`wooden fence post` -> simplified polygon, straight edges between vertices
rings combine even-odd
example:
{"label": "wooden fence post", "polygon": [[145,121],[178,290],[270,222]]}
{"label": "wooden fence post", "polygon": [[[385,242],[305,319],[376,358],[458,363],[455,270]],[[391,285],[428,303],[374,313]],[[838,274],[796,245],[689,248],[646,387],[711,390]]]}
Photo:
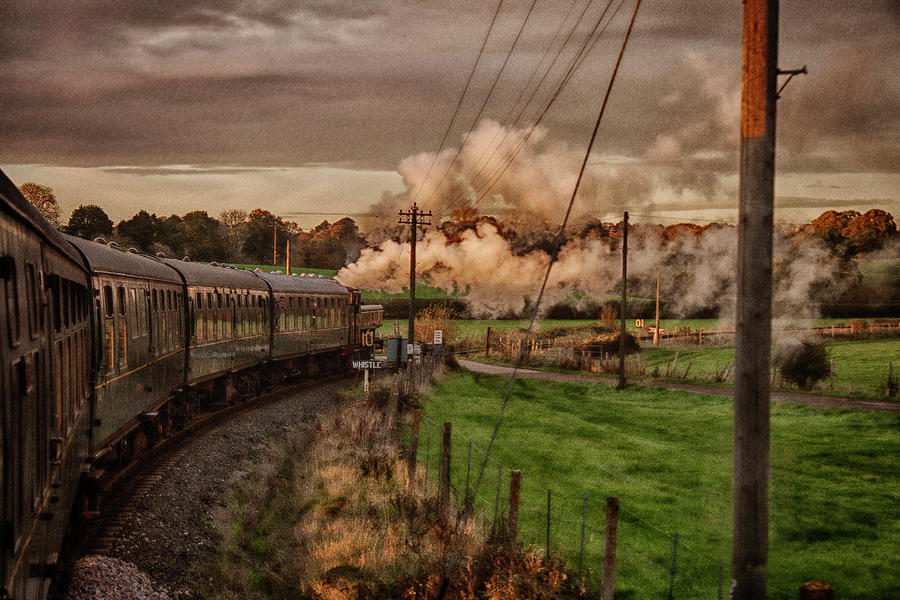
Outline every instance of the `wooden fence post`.
{"label": "wooden fence post", "polygon": [[408,475],[407,488],[410,488],[414,483],[416,474],[418,442],[420,426],[420,409],[414,409],[413,422],[410,437],[408,468]]}
{"label": "wooden fence post", "polygon": [[512,470],[510,481],[510,496],[509,501],[510,505],[509,512],[508,535],[508,542],[511,548],[515,546],[517,537],[519,501],[520,491],[520,482],[521,474],[520,470]]}
{"label": "wooden fence post", "polygon": [[487,329],[485,339],[485,356],[489,356],[491,347],[490,345],[491,333],[491,327],[487,327]]}
{"label": "wooden fence post", "polygon": [[613,596],[615,579],[615,569],[617,538],[617,532],[619,500],[616,496],[607,498],[604,557],[602,570],[601,591],[601,600],[613,600]]}
{"label": "wooden fence post", "polygon": [[440,518],[445,521],[447,520],[449,515],[450,493],[450,470],[451,448],[451,422],[443,422],[443,429],[442,453],[441,464],[441,472],[440,476],[441,480],[439,502],[439,508]]}

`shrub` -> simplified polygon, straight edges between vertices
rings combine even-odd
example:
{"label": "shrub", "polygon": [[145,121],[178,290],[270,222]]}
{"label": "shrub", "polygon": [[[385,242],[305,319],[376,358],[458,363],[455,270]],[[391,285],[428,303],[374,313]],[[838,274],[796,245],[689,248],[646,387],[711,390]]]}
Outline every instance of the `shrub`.
{"label": "shrub", "polygon": [[826,349],[824,344],[809,341],[805,341],[797,345],[788,347],[777,353],[776,362],[785,381],[797,384],[801,390],[811,390],[815,383],[825,378],[830,373],[830,366]]}

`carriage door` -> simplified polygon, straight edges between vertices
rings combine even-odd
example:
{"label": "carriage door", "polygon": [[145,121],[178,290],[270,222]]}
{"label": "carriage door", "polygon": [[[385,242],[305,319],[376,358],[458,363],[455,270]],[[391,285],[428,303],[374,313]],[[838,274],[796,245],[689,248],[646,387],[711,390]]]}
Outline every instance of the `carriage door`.
{"label": "carriage door", "polygon": [[156,356],[156,347],[155,349],[156,338],[154,330],[154,307],[151,301],[151,294],[150,290],[144,290],[145,303],[146,325],[148,338],[149,358],[151,359]]}

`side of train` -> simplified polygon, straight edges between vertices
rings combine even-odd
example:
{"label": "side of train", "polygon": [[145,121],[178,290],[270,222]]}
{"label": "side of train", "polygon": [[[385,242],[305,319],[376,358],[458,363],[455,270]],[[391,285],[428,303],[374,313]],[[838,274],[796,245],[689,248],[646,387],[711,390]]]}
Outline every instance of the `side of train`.
{"label": "side of train", "polygon": [[252,396],[287,375],[324,373],[345,368],[351,355],[362,353],[363,335],[382,324],[381,306],[361,306],[359,293],[330,279],[265,273],[148,256],[58,233],[44,220],[0,170],[0,366],[0,400],[0,474],[3,492],[0,534],[0,598],[28,599],[45,597],[72,509],[86,510],[91,487],[189,421],[199,410]]}

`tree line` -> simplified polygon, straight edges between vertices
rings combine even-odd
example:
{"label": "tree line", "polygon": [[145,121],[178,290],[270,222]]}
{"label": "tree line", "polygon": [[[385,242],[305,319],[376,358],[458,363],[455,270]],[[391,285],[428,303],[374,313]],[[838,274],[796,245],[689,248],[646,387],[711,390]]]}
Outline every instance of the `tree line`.
{"label": "tree line", "polygon": [[249,211],[234,209],[224,211],[216,218],[203,211],[192,211],[180,216],[175,214],[163,217],[142,210],[115,225],[102,208],[96,205],[81,205],[73,211],[67,224],[60,223],[59,207],[51,188],[33,183],[25,183],[19,188],[47,220],[64,232],[88,239],[102,237],[107,241],[152,254],[162,253],[166,256],[206,262],[216,261],[234,263],[271,264],[276,256],[279,264],[284,264],[288,241],[291,245],[292,259],[301,265],[314,268],[337,269],[355,260],[366,243],[353,219],[344,218],[332,223],[325,221],[305,232],[299,225],[259,208]]}
{"label": "tree line", "polygon": [[[24,196],[55,226],[68,233],[89,239],[100,236],[126,247],[133,247],[144,252],[194,260],[262,264],[283,263],[289,241],[293,260],[306,267],[336,269],[355,261],[364,247],[388,238],[404,241],[408,233],[405,227],[394,223],[369,233],[367,241],[351,218],[343,218],[333,223],[325,221],[306,231],[297,224],[260,208],[249,211],[234,209],[223,211],[216,219],[203,210],[161,217],[143,210],[115,225],[102,208],[96,205],[81,205],[74,210],[67,224],[61,224],[59,206],[51,188],[31,182],[19,186]],[[836,258],[846,260],[896,244],[900,238],[893,216],[882,209],[872,209],[863,213],[853,210],[840,211],[829,210],[807,224],[788,226],[785,234],[820,240]],[[563,240],[556,240],[556,231],[549,228],[521,228],[478,213],[470,206],[451,212],[450,218],[436,225],[449,243],[458,242],[465,230],[473,230],[483,223],[490,223],[508,240],[513,251],[521,256],[537,250],[551,253],[572,238],[606,238],[614,246],[622,234],[621,224],[595,220],[565,231]],[[637,223],[629,225],[630,235],[647,239],[657,239],[662,246],[682,236],[700,236],[711,230],[734,227],[720,222],[702,226],[687,222],[666,226],[649,223]]]}

